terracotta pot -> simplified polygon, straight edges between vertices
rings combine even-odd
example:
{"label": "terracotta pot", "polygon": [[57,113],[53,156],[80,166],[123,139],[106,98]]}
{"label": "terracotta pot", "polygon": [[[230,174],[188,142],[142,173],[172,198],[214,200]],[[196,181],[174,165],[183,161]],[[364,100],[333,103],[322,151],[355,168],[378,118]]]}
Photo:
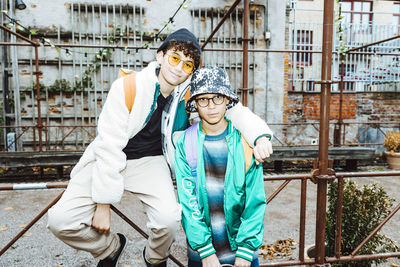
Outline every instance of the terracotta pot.
{"label": "terracotta pot", "polygon": [[400,153],[391,153],[387,151],[384,152],[384,153],[386,157],[388,164],[391,169],[400,170]]}

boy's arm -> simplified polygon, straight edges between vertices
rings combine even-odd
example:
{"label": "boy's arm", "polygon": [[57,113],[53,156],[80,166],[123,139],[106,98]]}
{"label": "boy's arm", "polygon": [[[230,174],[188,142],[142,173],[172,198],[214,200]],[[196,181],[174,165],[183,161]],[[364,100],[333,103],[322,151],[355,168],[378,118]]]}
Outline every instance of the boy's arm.
{"label": "boy's arm", "polygon": [[260,247],[263,241],[264,229],[264,218],[266,207],[266,202],[264,186],[262,165],[257,165],[253,164],[246,173],[246,186],[245,190],[246,194],[246,200],[244,209],[241,216],[241,222],[236,239],[236,243],[238,244],[238,249],[235,256],[251,261],[252,261],[254,252]]}
{"label": "boy's arm", "polygon": [[191,170],[186,160],[186,156],[184,150],[184,140],[185,134],[182,134],[177,143],[177,147],[175,151],[175,161],[174,166],[176,178],[177,190],[178,198],[179,202],[182,206],[182,225],[184,229],[190,246],[194,250],[198,251],[201,259],[205,258],[215,253],[215,249],[213,248],[212,241],[211,231],[205,222],[204,218],[200,210],[196,194],[195,182],[192,176]]}
{"label": "boy's arm", "polygon": [[272,146],[270,140],[272,140],[273,134],[271,130],[268,126],[266,122],[252,112],[249,108],[245,107],[239,102],[234,106],[226,112],[226,116],[233,124],[235,128],[239,130],[251,147],[254,147],[254,154],[257,165],[273,153]]}
{"label": "boy's arm", "polygon": [[92,173],[92,200],[97,203],[106,204],[111,204],[119,202],[122,196],[124,188],[123,178],[120,172],[126,167],[126,154],[122,151],[129,139],[127,131],[129,112],[125,104],[125,98],[123,86],[123,80],[122,78],[115,81],[112,85],[98,120],[97,133],[94,146],[95,162]]}

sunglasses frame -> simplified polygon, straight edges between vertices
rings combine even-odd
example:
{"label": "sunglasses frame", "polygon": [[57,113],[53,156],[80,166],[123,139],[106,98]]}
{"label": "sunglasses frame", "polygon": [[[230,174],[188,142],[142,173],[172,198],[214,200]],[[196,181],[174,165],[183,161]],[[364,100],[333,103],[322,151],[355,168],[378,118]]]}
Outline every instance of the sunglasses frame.
{"label": "sunglasses frame", "polygon": [[[177,66],[181,63],[179,62],[183,62],[182,66],[182,70],[186,73],[188,74],[192,74],[195,68],[194,63],[191,61],[183,61],[179,55],[174,53],[168,54],[167,52],[166,54],[168,57],[168,63],[172,66]],[[188,64],[186,63],[190,63],[192,66],[190,71],[186,69],[185,64]],[[171,58],[175,57],[179,58],[179,61],[177,63]]]}

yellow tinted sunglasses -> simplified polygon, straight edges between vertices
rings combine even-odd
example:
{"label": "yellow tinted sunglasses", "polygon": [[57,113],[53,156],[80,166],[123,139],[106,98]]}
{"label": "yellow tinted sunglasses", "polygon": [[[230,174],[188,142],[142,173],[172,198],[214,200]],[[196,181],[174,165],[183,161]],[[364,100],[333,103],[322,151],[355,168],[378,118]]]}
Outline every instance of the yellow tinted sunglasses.
{"label": "yellow tinted sunglasses", "polygon": [[166,54],[170,57],[168,57],[168,61],[171,66],[176,66],[182,61],[183,62],[182,68],[185,73],[190,74],[193,72],[194,68],[194,63],[190,61],[183,61],[181,59],[181,58],[179,55],[175,54]]}

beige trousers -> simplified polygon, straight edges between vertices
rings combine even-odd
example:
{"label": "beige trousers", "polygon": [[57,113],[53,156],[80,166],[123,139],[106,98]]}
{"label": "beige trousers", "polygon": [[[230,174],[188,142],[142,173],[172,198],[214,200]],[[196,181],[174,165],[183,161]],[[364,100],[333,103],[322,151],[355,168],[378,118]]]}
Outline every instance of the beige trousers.
{"label": "beige trousers", "polygon": [[[147,226],[151,232],[146,247],[146,260],[154,265],[166,260],[169,254],[169,250],[180,224],[181,212],[180,206],[177,202],[172,182],[169,168],[163,156],[154,156],[133,160],[128,160],[126,168],[122,172],[125,184],[125,190],[132,192],[141,200],[148,218]],[[101,234],[91,227],[92,220],[96,206],[91,197],[91,184],[93,163],[90,163],[71,179],[65,192],[62,197],[48,212],[48,228],[61,240],[73,248],[90,252],[95,258],[103,259],[112,254],[119,248],[119,238],[115,233]]]}

